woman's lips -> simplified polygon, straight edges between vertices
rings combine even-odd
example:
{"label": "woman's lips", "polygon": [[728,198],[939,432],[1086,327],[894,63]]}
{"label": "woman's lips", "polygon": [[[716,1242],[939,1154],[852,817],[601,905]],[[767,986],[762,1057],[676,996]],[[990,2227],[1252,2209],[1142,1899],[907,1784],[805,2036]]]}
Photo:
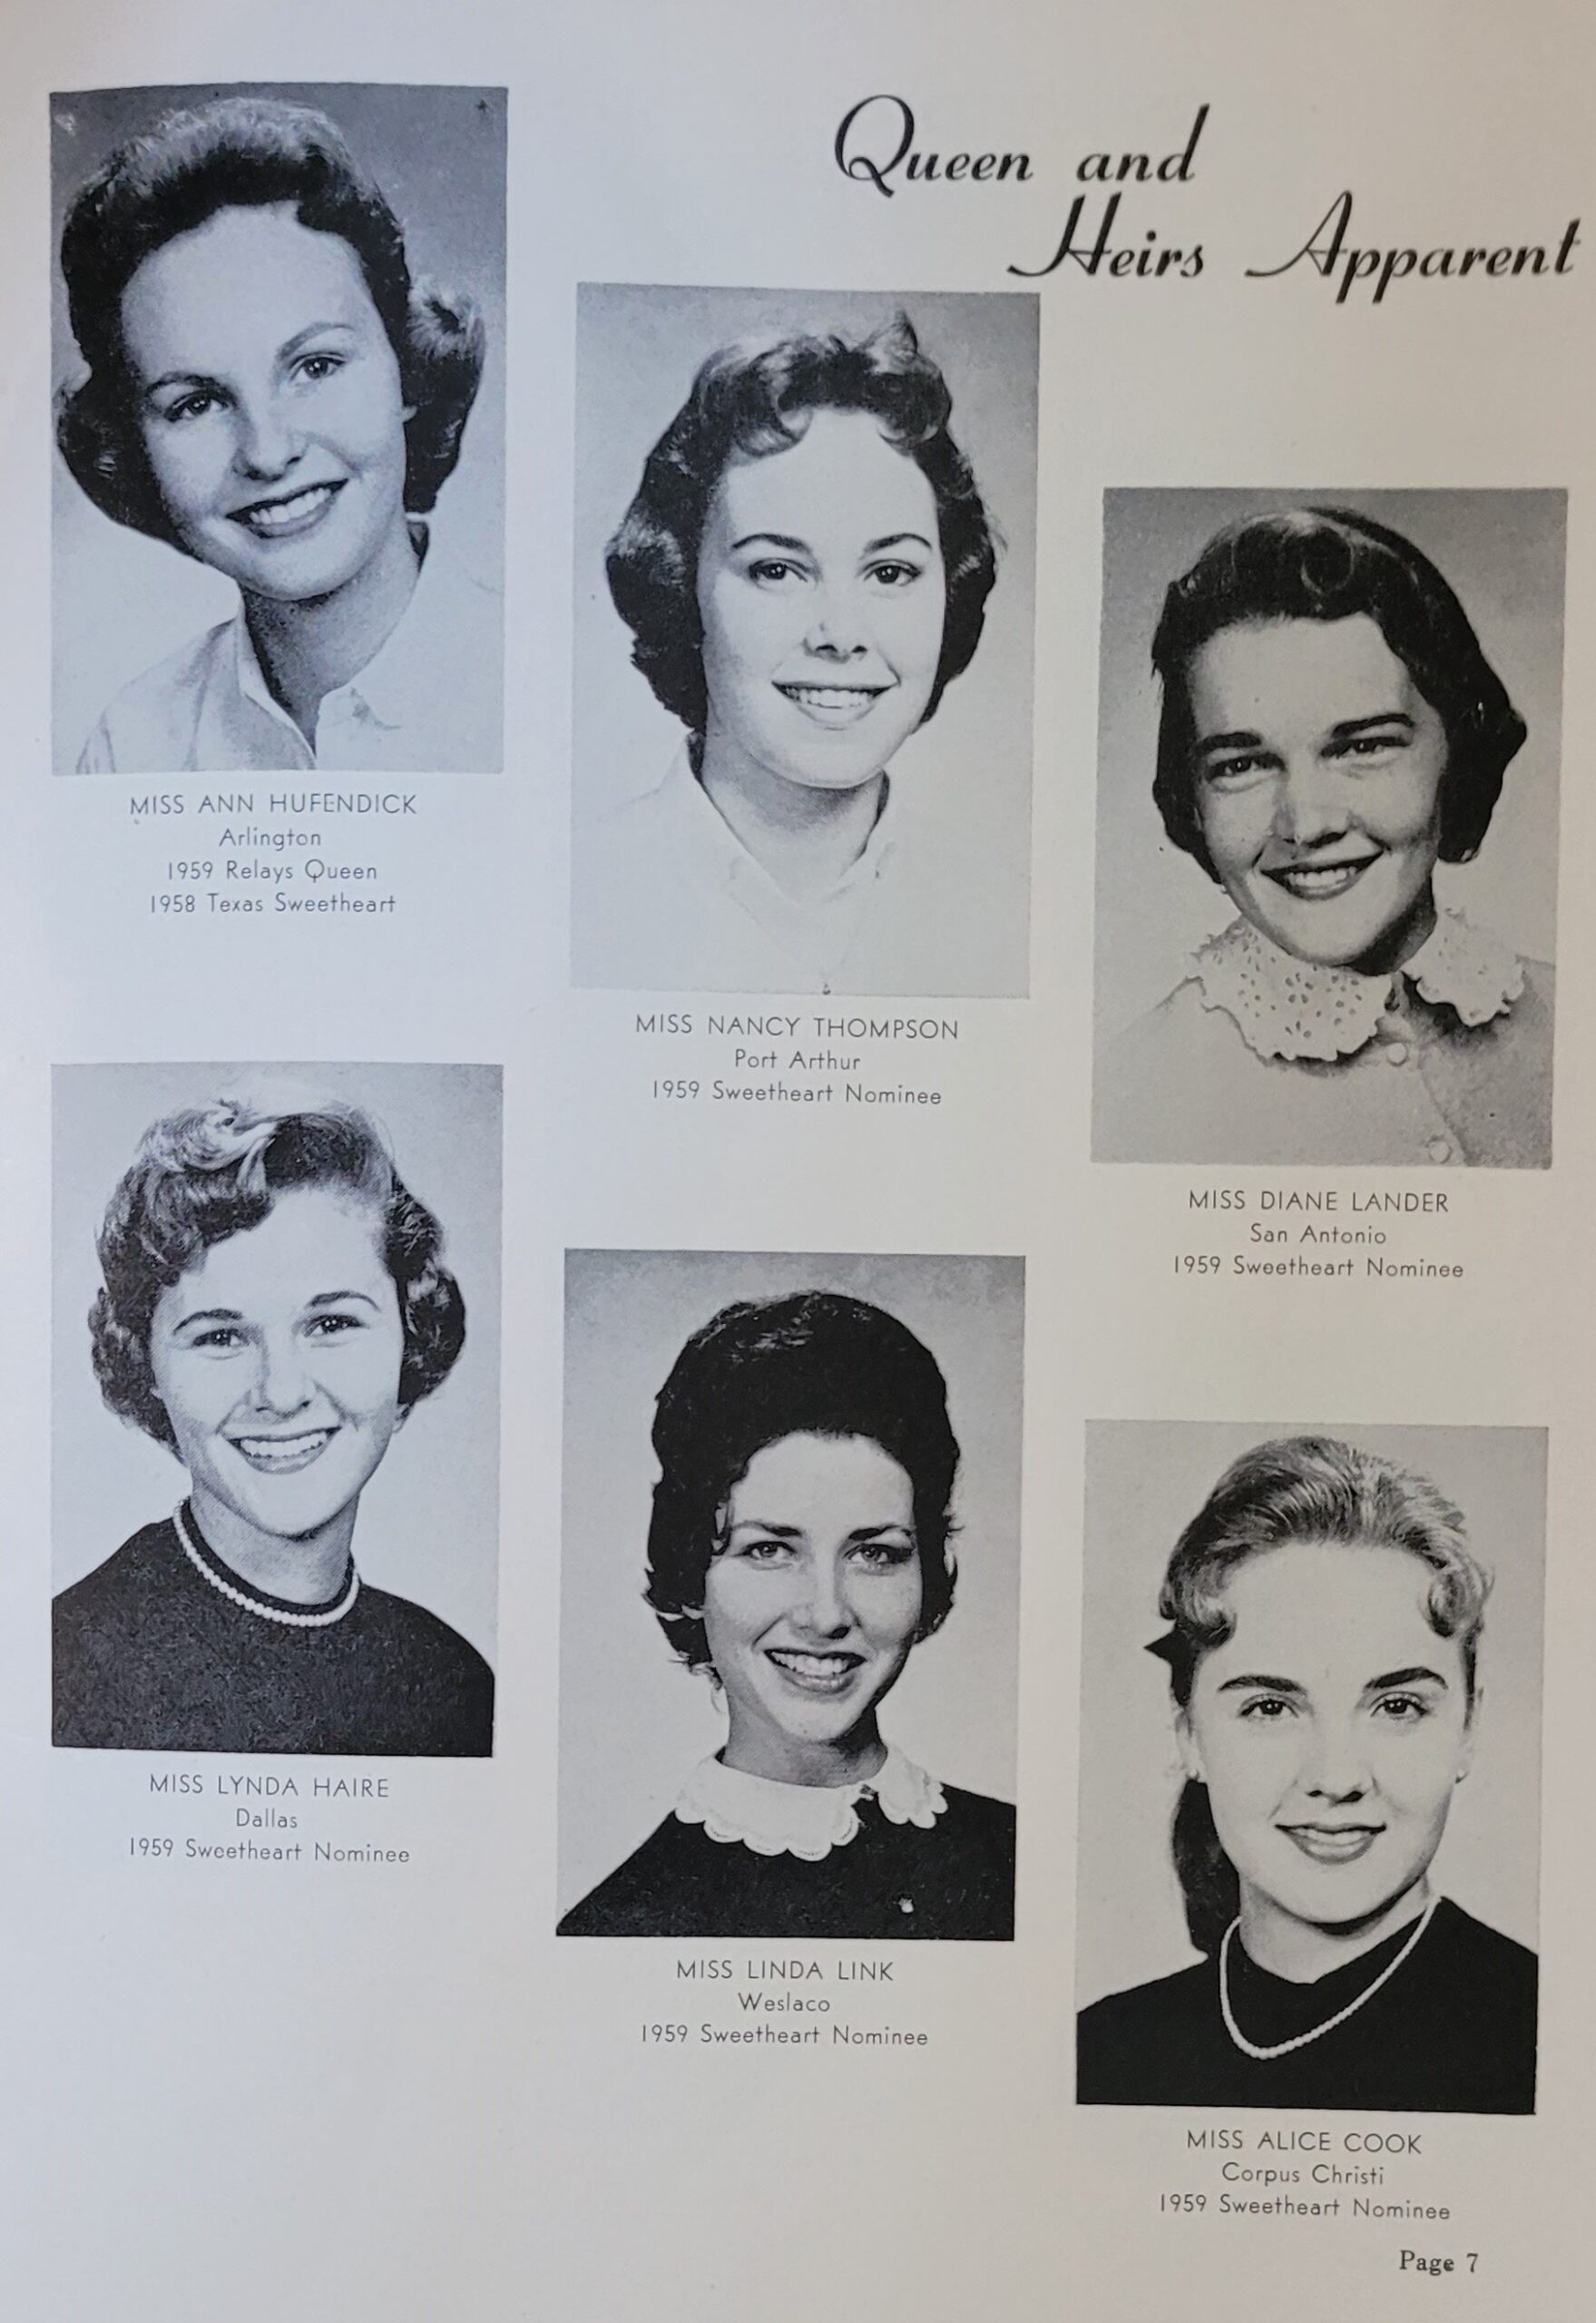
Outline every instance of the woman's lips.
{"label": "woman's lips", "polygon": [[791,1649],[769,1649],[766,1655],[788,1682],[807,1693],[830,1695],[845,1691],[857,1671],[862,1666],[863,1657],[852,1652],[815,1652]]}
{"label": "woman's lips", "polygon": [[883,687],[857,687],[778,683],[776,691],[813,721],[827,727],[847,727],[864,719],[888,688]]}
{"label": "woman's lips", "polygon": [[1298,900],[1310,901],[1330,899],[1346,893],[1379,857],[1373,855],[1331,865],[1301,864],[1267,870],[1265,875]]}
{"label": "woman's lips", "polygon": [[1344,1864],[1358,1859],[1368,1851],[1385,1827],[1327,1827],[1305,1825],[1278,1827],[1302,1852],[1313,1860],[1331,1864]]}
{"label": "woman's lips", "polygon": [[309,485],[290,495],[258,502],[232,512],[232,518],[258,539],[271,540],[297,537],[314,528],[324,518],[342,487],[341,482]]}
{"label": "woman's lips", "polygon": [[228,1439],[247,1464],[259,1473],[269,1475],[296,1474],[312,1464],[323,1452],[337,1431],[329,1426],[287,1436],[234,1436]]}

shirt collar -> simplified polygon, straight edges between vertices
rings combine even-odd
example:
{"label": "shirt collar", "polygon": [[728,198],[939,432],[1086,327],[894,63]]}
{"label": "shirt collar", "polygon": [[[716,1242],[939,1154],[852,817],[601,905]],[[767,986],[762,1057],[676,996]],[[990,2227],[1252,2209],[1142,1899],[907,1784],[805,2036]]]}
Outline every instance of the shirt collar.
{"label": "shirt collar", "polygon": [[1425,942],[1399,971],[1370,976],[1349,968],[1302,961],[1273,944],[1248,921],[1239,919],[1198,949],[1190,963],[1204,1007],[1229,1014],[1254,1054],[1267,1060],[1329,1061],[1355,1054],[1375,1036],[1383,1016],[1401,1002],[1403,985],[1409,984],[1431,1005],[1450,1007],[1464,1026],[1478,1026],[1510,1010],[1524,990],[1524,965],[1505,943],[1451,911],[1442,911]]}
{"label": "shirt collar", "polygon": [[[330,703],[350,697],[361,702],[375,723],[387,730],[406,729],[423,713],[436,715],[436,642],[447,639],[461,614],[459,583],[447,555],[425,524],[411,526],[422,560],[404,613],[375,655],[348,682],[324,696],[318,713],[318,727]],[[240,691],[255,705],[298,734],[299,730],[271,692],[250,635],[246,613],[241,603],[233,622],[234,670]]]}
{"label": "shirt collar", "polygon": [[741,1842],[760,1856],[789,1855],[814,1863],[855,1838],[859,1827],[857,1802],[873,1797],[888,1822],[932,1829],[947,1805],[941,1785],[891,1745],[881,1768],[869,1779],[837,1788],[801,1786],[755,1776],[727,1767],[718,1756],[706,1759],[692,1772],[675,1803],[674,1815],[681,1823],[702,1825],[708,1838],[724,1844]]}
{"label": "shirt collar", "polygon": [[[684,742],[675,756],[661,789],[671,810],[693,830],[695,841],[729,887],[769,895],[789,908],[796,903],[755,858],[713,803],[693,769],[689,746]],[[898,818],[892,810],[890,777],[884,779],[883,803],[862,851],[830,890],[796,905],[797,909],[818,914],[869,886],[879,876],[896,846]]]}

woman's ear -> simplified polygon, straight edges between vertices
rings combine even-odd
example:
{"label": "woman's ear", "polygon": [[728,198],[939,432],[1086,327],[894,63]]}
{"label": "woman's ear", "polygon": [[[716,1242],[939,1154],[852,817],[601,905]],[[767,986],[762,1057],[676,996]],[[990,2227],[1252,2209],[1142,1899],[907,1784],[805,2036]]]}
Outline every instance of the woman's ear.
{"label": "woman's ear", "polygon": [[1484,1704],[1483,1691],[1477,1684],[1471,1699],[1454,1780],[1455,1784],[1464,1781],[1472,1769],[1479,1725]]}
{"label": "woman's ear", "polygon": [[1200,1784],[1206,1783],[1200,1754],[1191,1726],[1189,1710],[1183,1707],[1178,1711],[1175,1721],[1175,1737],[1183,1771],[1188,1780]]}

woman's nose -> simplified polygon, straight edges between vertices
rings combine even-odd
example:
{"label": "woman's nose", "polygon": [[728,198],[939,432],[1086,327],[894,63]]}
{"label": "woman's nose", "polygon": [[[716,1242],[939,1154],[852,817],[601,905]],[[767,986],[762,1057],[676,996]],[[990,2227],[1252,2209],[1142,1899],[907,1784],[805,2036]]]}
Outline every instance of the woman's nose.
{"label": "woman's nose", "polygon": [[1338,836],[1349,828],[1350,808],[1343,777],[1312,756],[1288,760],[1278,791],[1275,821],[1276,834],[1296,844],[1307,844]]}
{"label": "woman's nose", "polygon": [[313,1391],[313,1384],[308,1377],[299,1344],[292,1332],[268,1333],[259,1343],[256,1372],[250,1393],[250,1403],[257,1410],[279,1414],[290,1413],[302,1407]]}
{"label": "woman's nose", "polygon": [[1328,1803],[1346,1803],[1362,1797],[1373,1787],[1366,1759],[1350,1726],[1322,1725],[1316,1728],[1299,1775],[1299,1788],[1311,1798]]}
{"label": "woman's nose", "polygon": [[862,614],[854,593],[838,589],[820,590],[803,641],[808,652],[844,660],[866,651]]}
{"label": "woman's nose", "polygon": [[280,477],[291,467],[302,451],[302,439],[275,395],[264,394],[259,397],[241,398],[236,407],[234,461],[240,472],[252,480],[271,481]]}
{"label": "woman's nose", "polygon": [[807,1595],[799,1612],[803,1624],[815,1635],[832,1636],[843,1634],[853,1625],[853,1614],[846,1595],[842,1574],[836,1561],[824,1557],[816,1559],[808,1570]]}

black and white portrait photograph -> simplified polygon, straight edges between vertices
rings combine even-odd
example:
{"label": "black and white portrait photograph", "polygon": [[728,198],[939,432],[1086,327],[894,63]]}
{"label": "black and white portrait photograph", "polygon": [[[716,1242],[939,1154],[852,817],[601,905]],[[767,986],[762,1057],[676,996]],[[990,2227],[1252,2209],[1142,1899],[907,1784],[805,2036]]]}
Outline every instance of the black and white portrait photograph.
{"label": "black and white portrait photograph", "polygon": [[864,293],[583,284],[578,307],[573,951],[576,984],[613,988],[988,996],[1027,992],[1038,312],[1034,294]]}
{"label": "black and white portrait photograph", "polygon": [[558,1933],[572,1936],[1003,1940],[1013,1936],[1023,1271],[1019,1259],[588,1251],[568,1252],[559,1790]]}
{"label": "black and white portrait photograph", "polygon": [[1552,1159],[1553,991],[1566,495],[1551,490],[1160,490],[1111,491],[1105,497],[1099,792],[1094,1154],[1099,1161],[1544,1169]]}
{"label": "black and white portrait photograph", "polygon": [[498,1466],[500,1097],[498,1068],[453,1064],[226,1066],[94,1064],[57,1067],[55,1080],[54,1741],[70,1749],[478,1759],[493,1750]]}
{"label": "black and white portrait photograph", "polygon": [[321,769],[372,773],[496,772],[502,769],[505,93],[444,86],[251,84],[98,90],[52,98],[54,623],[54,762],[58,773],[124,774]]}
{"label": "black and white portrait photograph", "polygon": [[1535,2110],[1545,1443],[1541,1429],[1110,1422],[1088,1429],[1077,1912],[1078,2101],[1083,2104],[1306,2108],[1522,2115]]}

